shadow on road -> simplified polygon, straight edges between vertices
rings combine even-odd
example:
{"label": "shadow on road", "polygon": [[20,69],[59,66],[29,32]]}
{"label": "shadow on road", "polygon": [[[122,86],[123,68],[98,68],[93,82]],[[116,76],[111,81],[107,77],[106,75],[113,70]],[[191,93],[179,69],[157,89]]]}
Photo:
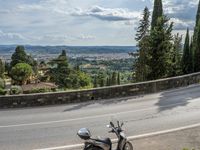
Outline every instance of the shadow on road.
{"label": "shadow on road", "polygon": [[189,88],[175,90],[173,91],[169,91],[161,93],[159,100],[155,105],[159,107],[159,112],[162,111],[174,109],[174,108],[179,107],[187,106],[190,102],[193,99],[200,98],[200,88],[198,87],[187,87]]}
{"label": "shadow on road", "polygon": [[128,100],[132,99],[136,99],[144,96],[135,96],[133,97],[120,98],[105,100],[99,100],[81,103],[75,105],[70,108],[65,109],[63,112],[71,111],[75,110],[79,110],[80,109],[88,106],[97,104],[104,105],[108,105],[115,104],[128,101]]}

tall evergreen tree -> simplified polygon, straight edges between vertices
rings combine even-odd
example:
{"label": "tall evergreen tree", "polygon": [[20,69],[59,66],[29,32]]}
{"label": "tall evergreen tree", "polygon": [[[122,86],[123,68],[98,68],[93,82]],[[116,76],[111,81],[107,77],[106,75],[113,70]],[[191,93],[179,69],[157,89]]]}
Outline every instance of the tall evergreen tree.
{"label": "tall evergreen tree", "polygon": [[21,63],[27,63],[27,54],[26,54],[24,46],[17,46],[14,53],[13,54],[11,58],[12,59],[10,65],[11,63],[11,67],[14,67],[16,64]]}
{"label": "tall evergreen tree", "polygon": [[117,85],[117,74],[118,73],[114,72],[112,74],[111,84],[113,85]]}
{"label": "tall evergreen tree", "polygon": [[187,74],[192,72],[193,65],[192,64],[192,54],[190,48],[190,40],[189,29],[187,29],[186,37],[185,40],[183,52],[182,63],[182,70],[184,74]]}
{"label": "tall evergreen tree", "polygon": [[109,76],[108,78],[107,76],[106,81],[106,86],[110,86]]}
{"label": "tall evergreen tree", "polygon": [[194,50],[193,43],[194,45],[193,38],[192,36],[191,38],[190,47],[190,51],[192,62],[192,70],[191,68],[192,72],[191,70],[192,74],[194,71]]}
{"label": "tall evergreen tree", "polygon": [[199,0],[198,8],[196,16],[196,26],[197,28],[200,20],[200,2]]}
{"label": "tall evergreen tree", "polygon": [[97,76],[95,75],[94,79],[94,83],[92,84],[94,84],[94,88],[97,88],[98,87]]}
{"label": "tall evergreen tree", "polygon": [[54,66],[55,66],[57,67],[52,67],[50,70],[50,74],[51,80],[61,87],[69,87],[71,86],[69,81],[70,79],[68,78],[70,73],[72,70],[69,68],[67,56],[65,51],[63,50],[61,54],[59,55],[57,59],[55,59],[50,63]]}
{"label": "tall evergreen tree", "polygon": [[177,76],[182,74],[181,61],[182,55],[181,57],[182,51],[182,36],[179,36],[179,34],[175,34],[177,35],[174,35],[173,42],[173,48],[171,49],[170,56],[171,56],[170,59],[171,60],[170,63],[169,67],[167,68],[168,74],[167,72],[169,78],[170,77]]}
{"label": "tall evergreen tree", "polygon": [[200,70],[200,20],[199,23],[197,27],[198,31],[197,29],[197,37],[196,38],[197,42],[195,47],[194,56],[194,70],[195,72],[199,72]]}
{"label": "tall evergreen tree", "polygon": [[105,72],[99,71],[98,74],[97,78],[97,82],[98,86],[102,87],[106,86],[106,76]]}
{"label": "tall evergreen tree", "polygon": [[35,73],[37,73],[37,61],[34,60],[34,58],[26,54],[25,49],[25,47],[23,46],[17,46],[14,53],[13,54],[11,58],[10,68],[14,67],[16,64],[21,63],[26,63],[30,65]]}
{"label": "tall evergreen tree", "polygon": [[169,18],[165,17],[163,13],[163,9],[162,0],[154,0],[154,7],[152,17],[151,28],[149,41],[150,45],[149,56],[148,65],[149,63],[149,71],[150,71],[147,78],[149,80],[157,79],[161,78],[166,77],[169,75],[167,69],[171,66],[172,62],[171,52],[173,47],[173,45],[171,41],[173,40],[173,37],[171,33],[173,28],[173,23],[170,24],[169,22]]}
{"label": "tall evergreen tree", "polygon": [[53,61],[56,61],[58,66],[58,68],[63,67],[68,67],[68,59],[66,53],[65,49],[64,51],[63,49],[61,55],[59,55],[57,59]]}
{"label": "tall evergreen tree", "polygon": [[168,73],[167,69],[168,69],[171,63],[171,55],[170,57],[171,50],[173,46],[171,42],[173,40],[172,31],[173,27],[173,23],[169,24],[169,19],[165,16],[163,16],[159,18],[158,17],[157,24],[151,31],[150,36],[150,43],[149,58],[149,62],[150,72],[148,75],[148,79],[151,80],[167,77],[168,76],[167,72]]}
{"label": "tall evergreen tree", "polygon": [[[200,41],[197,40],[198,36],[198,32],[199,28],[198,30],[198,24],[200,20],[200,1],[198,7],[198,8],[196,16],[196,21],[194,29],[193,40],[192,45],[191,43],[192,48],[191,46],[192,49],[191,49],[193,53],[193,67],[195,67],[195,63],[194,65],[195,61],[195,59],[194,61],[195,57],[194,55],[199,52],[196,52],[198,43]],[[195,71],[195,68],[192,69]]]}
{"label": "tall evergreen tree", "polygon": [[158,19],[163,16],[163,7],[162,0],[154,0],[154,5],[153,12],[152,16],[151,29],[155,29],[154,28],[157,24]]}
{"label": "tall evergreen tree", "polygon": [[150,12],[148,8],[149,7],[145,7],[144,11],[143,12],[143,18],[139,21],[139,25],[136,35],[136,41],[140,41],[145,37],[146,37],[149,32],[150,22],[149,20],[150,16]]}
{"label": "tall evergreen tree", "polygon": [[139,56],[136,59],[134,64],[135,76],[135,80],[138,81],[145,81],[147,79],[148,69],[148,60],[147,62],[148,57],[149,41],[149,34],[150,20],[149,22],[150,13],[147,7],[146,6],[143,12],[143,17],[140,21],[136,36],[136,38],[135,38],[138,43],[137,45],[138,47],[138,52]]}
{"label": "tall evergreen tree", "polygon": [[118,71],[117,83],[119,86],[121,83],[120,73]]}
{"label": "tall evergreen tree", "polygon": [[5,65],[1,59],[0,60],[0,78],[3,78],[5,70]]}

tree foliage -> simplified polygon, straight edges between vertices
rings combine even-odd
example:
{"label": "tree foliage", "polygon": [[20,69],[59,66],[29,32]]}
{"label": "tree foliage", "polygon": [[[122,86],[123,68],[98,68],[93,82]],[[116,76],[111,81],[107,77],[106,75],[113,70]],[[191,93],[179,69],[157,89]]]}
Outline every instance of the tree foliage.
{"label": "tree foliage", "polygon": [[193,72],[193,68],[192,55],[192,50],[190,48],[190,40],[189,29],[187,29],[187,31],[185,39],[184,47],[183,51],[182,64],[182,70],[184,74],[188,74]]}
{"label": "tree foliage", "polygon": [[181,64],[180,66],[181,60],[181,38],[177,34],[173,37],[172,33],[173,29],[173,24],[168,17],[163,14],[163,9],[162,0],[154,0],[154,7],[153,11],[150,32],[149,29],[149,18],[150,14],[147,7],[144,9],[143,18],[140,22],[136,36],[136,40],[138,43],[138,56],[136,59],[134,67],[135,67],[134,77],[136,81],[140,81],[153,80],[161,78],[173,76],[181,74]]}
{"label": "tree foliage", "polygon": [[16,64],[21,63],[27,63],[27,54],[26,54],[24,46],[17,46],[14,53],[13,54],[11,58],[12,60],[10,64],[11,64],[11,67],[14,67]]}
{"label": "tree foliage", "polygon": [[0,78],[3,78],[4,76],[5,69],[5,65],[1,59],[0,60]]}
{"label": "tree foliage", "polygon": [[200,34],[199,36],[200,32],[199,34],[200,30],[200,24],[199,26],[200,22],[200,1],[198,7],[198,8],[196,16],[196,24],[195,24],[193,37],[190,48],[193,54],[192,57],[193,55],[193,71],[195,72],[200,71],[199,63],[200,53],[199,55],[200,51],[199,53],[200,49],[199,51],[200,36],[199,38]]}
{"label": "tree foliage", "polygon": [[195,72],[199,72],[200,70],[200,20],[199,23],[197,27],[198,31],[197,29],[197,38],[196,36],[197,41],[195,46],[194,57],[194,70]]}
{"label": "tree foliage", "polygon": [[171,41],[173,40],[173,37],[171,33],[173,28],[173,23],[170,23],[169,25],[169,19],[165,16],[163,16],[159,18],[158,17],[157,24],[151,31],[150,36],[150,44],[149,57],[149,61],[150,73],[149,73],[147,78],[150,80],[158,79],[160,78],[167,77],[168,75],[167,69],[170,67],[171,67],[171,58],[170,54],[173,46]]}
{"label": "tree foliage", "polygon": [[181,52],[182,54],[182,36],[179,36],[179,34],[175,34],[177,35],[174,35],[173,42],[173,46],[172,50],[170,54],[171,58],[170,57],[171,63],[168,68],[167,71],[168,71],[167,75],[168,73],[168,77],[170,77],[177,76],[182,74],[181,61],[182,57]]}
{"label": "tree foliage", "polygon": [[111,81],[111,85],[117,85],[117,74],[118,73],[114,72],[113,71]]}
{"label": "tree foliage", "polygon": [[121,84],[121,80],[120,73],[118,71],[117,83],[119,86]]}
{"label": "tree foliage", "polygon": [[162,0],[154,0],[154,5],[153,12],[152,16],[151,29],[155,29],[153,28],[156,27],[158,22],[158,19],[162,17],[163,15],[163,7]]}
{"label": "tree foliage", "polygon": [[138,54],[139,54],[135,61],[134,67],[135,71],[135,77],[136,81],[143,81],[147,80],[148,71],[149,69],[148,64],[148,60],[149,42],[149,31],[150,23],[149,21],[150,13],[147,7],[146,6],[143,13],[143,17],[140,21],[136,36],[136,38],[135,38],[138,43],[137,45],[138,47]]}
{"label": "tree foliage", "polygon": [[4,79],[0,78],[0,89],[4,89],[5,87],[5,83]]}
{"label": "tree foliage", "polygon": [[143,12],[143,17],[139,22],[139,26],[137,30],[136,36],[135,40],[136,38],[136,41],[140,41],[145,37],[146,37],[149,32],[150,22],[149,20],[150,14],[148,7],[145,7],[144,11]]}
{"label": "tree foliage", "polygon": [[50,63],[52,66],[52,67],[48,73],[50,75],[51,81],[55,82],[61,88],[73,89],[77,89],[89,86],[91,85],[91,79],[88,75],[81,71],[80,71],[79,67],[74,68],[76,69],[70,67],[68,61],[67,55],[65,50],[64,49],[60,55],[59,55],[57,59],[55,59]]}
{"label": "tree foliage", "polygon": [[32,67],[28,64],[24,63],[19,63],[17,64],[13,67],[12,68],[11,72],[12,78],[15,84],[20,85],[27,84],[25,83],[29,80],[33,73]]}
{"label": "tree foliage", "polygon": [[30,65],[35,73],[37,73],[37,61],[34,60],[32,56],[31,58],[31,56],[26,54],[24,46],[17,46],[14,53],[13,54],[11,58],[10,68],[11,66],[11,68],[15,66],[16,64],[21,63],[25,63]]}

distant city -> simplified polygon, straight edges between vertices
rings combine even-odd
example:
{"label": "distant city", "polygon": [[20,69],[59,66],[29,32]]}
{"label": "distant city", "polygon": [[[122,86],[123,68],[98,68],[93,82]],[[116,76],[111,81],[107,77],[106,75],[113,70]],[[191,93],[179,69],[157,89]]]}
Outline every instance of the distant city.
{"label": "distant city", "polygon": [[[28,53],[33,56],[36,60],[40,61],[44,60],[47,61],[57,57],[57,56],[62,50],[66,50],[67,52],[68,57],[72,59],[83,58],[86,60],[113,60],[128,59],[132,57],[128,54],[131,52],[135,52],[137,47],[133,46],[33,46],[27,45],[25,47]],[[16,47],[16,45],[0,45],[0,57],[4,60],[8,62],[11,60],[11,56],[14,51]]]}

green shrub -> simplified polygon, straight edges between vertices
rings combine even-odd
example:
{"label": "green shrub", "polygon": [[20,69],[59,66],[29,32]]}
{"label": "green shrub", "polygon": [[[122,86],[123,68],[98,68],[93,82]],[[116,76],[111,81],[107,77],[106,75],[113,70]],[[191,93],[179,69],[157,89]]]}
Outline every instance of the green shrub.
{"label": "green shrub", "polygon": [[0,95],[6,95],[7,91],[1,88],[0,89]]}
{"label": "green shrub", "polygon": [[21,85],[25,84],[29,80],[33,73],[32,67],[28,64],[24,63],[20,63],[16,64],[13,68],[12,66],[11,72],[11,75],[12,79],[16,84]]}
{"label": "green shrub", "polygon": [[1,77],[0,79],[0,88],[4,89],[5,87],[5,82]]}
{"label": "green shrub", "polygon": [[24,93],[22,92],[22,88],[19,86],[11,86],[10,93],[12,95],[16,95]]}

